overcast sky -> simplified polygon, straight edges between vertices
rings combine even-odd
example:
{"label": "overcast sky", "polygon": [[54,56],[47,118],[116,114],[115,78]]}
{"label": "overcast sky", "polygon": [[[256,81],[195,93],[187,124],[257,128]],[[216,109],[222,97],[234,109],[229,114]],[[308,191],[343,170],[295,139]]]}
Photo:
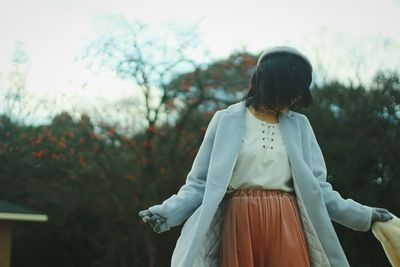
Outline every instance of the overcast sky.
{"label": "overcast sky", "polygon": [[[121,14],[129,20],[140,20],[155,27],[170,22],[180,25],[198,24],[200,37],[216,58],[226,56],[234,50],[243,47],[255,53],[269,46],[283,44],[295,46],[307,54],[314,63],[318,58],[324,70],[342,79],[347,79],[353,75],[351,68],[354,63],[347,59],[351,57],[366,59],[367,63],[375,66],[365,69],[363,79],[367,80],[376,66],[386,67],[390,68],[399,67],[400,35],[400,0],[390,0],[369,1],[361,0],[338,0],[334,1],[314,0],[282,0],[276,1],[262,0],[230,1],[226,0],[212,1],[208,0],[196,1],[171,0],[165,1],[107,0],[16,0],[8,1],[0,0],[0,73],[4,74],[9,71],[13,53],[18,40],[29,56],[27,90],[38,94],[61,93],[93,96],[94,90],[97,97],[116,97],[115,92],[110,92],[110,85],[120,88],[117,96],[122,97],[132,89],[127,83],[116,80],[110,74],[97,77],[81,63],[74,62],[74,58],[79,54],[90,41],[98,37],[105,15]],[[87,84],[87,92],[80,90],[83,84]]]}

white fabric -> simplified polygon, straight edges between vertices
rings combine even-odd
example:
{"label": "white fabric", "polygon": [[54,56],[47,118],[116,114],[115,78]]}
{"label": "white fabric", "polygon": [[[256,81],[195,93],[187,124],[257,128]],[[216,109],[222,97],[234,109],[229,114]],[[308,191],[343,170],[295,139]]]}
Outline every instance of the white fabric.
{"label": "white fabric", "polygon": [[281,132],[279,123],[271,123],[258,119],[247,107],[245,117],[245,131],[238,156],[227,191],[231,192],[239,188],[254,187],[270,189],[277,189],[290,192],[294,191],[290,165],[284,141]]}
{"label": "white fabric", "polygon": [[374,235],[380,242],[389,260],[393,267],[400,267],[400,219],[392,214],[393,218],[394,219],[384,222],[375,221],[372,226],[372,231]]}

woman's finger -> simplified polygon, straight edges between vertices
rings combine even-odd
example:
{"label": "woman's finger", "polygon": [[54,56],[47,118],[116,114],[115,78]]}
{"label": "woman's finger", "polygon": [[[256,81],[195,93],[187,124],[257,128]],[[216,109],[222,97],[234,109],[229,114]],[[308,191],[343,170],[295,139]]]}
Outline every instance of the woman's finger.
{"label": "woman's finger", "polygon": [[147,216],[143,216],[145,217],[142,217],[143,222],[147,222],[146,223],[150,221],[151,219],[151,217]]}
{"label": "woman's finger", "polygon": [[151,210],[143,210],[139,212],[139,216],[143,217],[146,216],[150,216],[153,214],[149,211]]}
{"label": "woman's finger", "polygon": [[386,212],[382,213],[383,220],[386,221],[392,219],[393,217],[388,211],[384,211]]}
{"label": "woman's finger", "polygon": [[153,227],[153,231],[157,232],[157,234],[160,230],[160,222],[159,224],[158,222],[154,224]]}
{"label": "woman's finger", "polygon": [[377,219],[380,221],[384,222],[389,220],[393,218],[393,217],[387,209],[381,208],[376,208],[376,210],[378,214]]}
{"label": "woman's finger", "polygon": [[389,213],[389,211],[387,209],[383,208],[377,208],[378,212],[385,213]]}

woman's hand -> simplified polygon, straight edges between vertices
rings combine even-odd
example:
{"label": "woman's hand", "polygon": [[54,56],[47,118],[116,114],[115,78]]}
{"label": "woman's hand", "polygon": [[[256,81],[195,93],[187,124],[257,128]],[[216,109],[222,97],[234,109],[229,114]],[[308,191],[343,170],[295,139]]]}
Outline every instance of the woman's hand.
{"label": "woman's hand", "polygon": [[156,214],[154,214],[148,210],[143,210],[139,212],[139,216],[142,217],[143,222],[148,223],[150,224],[154,232],[159,233],[165,230],[166,218]]}
{"label": "woman's hand", "polygon": [[387,221],[393,218],[393,217],[387,209],[374,207],[373,210],[371,221],[371,226],[375,221],[383,222]]}

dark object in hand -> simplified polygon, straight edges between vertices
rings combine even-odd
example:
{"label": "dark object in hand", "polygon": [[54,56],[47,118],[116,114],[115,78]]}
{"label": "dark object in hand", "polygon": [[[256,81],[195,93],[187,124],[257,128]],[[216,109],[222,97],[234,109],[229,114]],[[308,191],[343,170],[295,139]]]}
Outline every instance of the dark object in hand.
{"label": "dark object in hand", "polygon": [[371,226],[375,221],[383,222],[387,221],[393,218],[393,217],[387,209],[374,207],[373,210],[371,221]]}

